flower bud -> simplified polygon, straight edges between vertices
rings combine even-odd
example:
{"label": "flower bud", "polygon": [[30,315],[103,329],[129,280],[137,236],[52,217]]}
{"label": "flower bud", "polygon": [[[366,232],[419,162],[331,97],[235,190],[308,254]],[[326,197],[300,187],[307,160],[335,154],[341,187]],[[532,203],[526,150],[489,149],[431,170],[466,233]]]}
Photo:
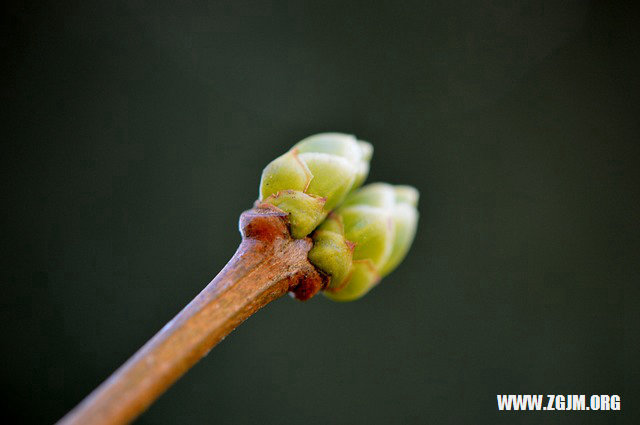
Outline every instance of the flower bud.
{"label": "flower bud", "polygon": [[337,301],[350,301],[359,298],[365,294],[404,259],[413,241],[419,216],[416,207],[419,195],[416,189],[408,186],[394,186],[382,183],[368,185],[352,193],[338,209],[332,212],[313,234],[314,245],[309,254],[310,261],[332,277],[324,294]]}
{"label": "flower bud", "polygon": [[357,140],[354,136],[340,133],[321,133],[307,138],[299,142],[288,152],[271,162],[263,171],[260,186],[260,200],[273,205],[289,213],[291,231],[293,238],[302,238],[312,232],[325,218],[329,211],[341,203],[349,192],[363,182],[368,173],[372,149],[369,143]]}

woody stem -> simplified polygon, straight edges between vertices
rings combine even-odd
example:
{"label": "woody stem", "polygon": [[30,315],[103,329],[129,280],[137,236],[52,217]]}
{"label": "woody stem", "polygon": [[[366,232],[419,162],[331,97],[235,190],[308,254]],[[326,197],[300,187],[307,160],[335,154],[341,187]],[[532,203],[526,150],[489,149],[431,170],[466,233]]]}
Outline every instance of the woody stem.
{"label": "woody stem", "polygon": [[270,302],[291,291],[300,299],[309,299],[325,285],[326,280],[307,259],[307,254],[312,245],[310,239],[292,239],[287,224],[287,214],[274,208],[255,208],[242,214],[240,221],[243,239],[235,254],[219,274],[180,312],[126,362],[77,406],[58,422],[59,425],[108,425],[129,423],[145,410],[166,390],[219,342],[246,319]]}

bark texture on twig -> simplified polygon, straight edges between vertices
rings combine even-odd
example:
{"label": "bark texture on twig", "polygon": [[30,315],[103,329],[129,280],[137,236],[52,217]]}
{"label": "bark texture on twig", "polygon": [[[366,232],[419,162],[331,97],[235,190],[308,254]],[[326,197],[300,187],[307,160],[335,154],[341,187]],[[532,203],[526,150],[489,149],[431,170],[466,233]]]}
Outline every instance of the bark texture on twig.
{"label": "bark texture on twig", "polygon": [[289,232],[286,213],[274,207],[261,205],[242,214],[240,224],[243,240],[233,257],[219,274],[175,317],[109,378],[60,421],[60,425],[82,424],[101,425],[124,424],[133,420],[212,348],[240,324],[263,306],[291,291],[300,299],[307,299],[313,296],[326,284],[326,280],[307,259],[307,254],[313,245],[310,238],[292,239]]}

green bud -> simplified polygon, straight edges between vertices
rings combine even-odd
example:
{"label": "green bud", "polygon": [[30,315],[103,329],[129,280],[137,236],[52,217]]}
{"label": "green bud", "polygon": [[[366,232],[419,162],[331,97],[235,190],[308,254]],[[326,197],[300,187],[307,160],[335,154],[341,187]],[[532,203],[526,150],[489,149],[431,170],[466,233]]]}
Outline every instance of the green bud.
{"label": "green bud", "polygon": [[311,136],[299,142],[288,152],[271,162],[263,171],[260,186],[260,200],[275,206],[290,214],[291,233],[294,238],[302,238],[312,232],[325,218],[329,211],[341,203],[349,192],[360,185],[367,176],[372,150],[371,144],[357,140],[354,136],[338,133],[324,133]]}
{"label": "green bud", "polygon": [[343,204],[328,217],[313,234],[314,245],[309,254],[310,261],[332,277],[324,293],[330,298],[339,301],[350,301],[359,298],[365,294],[404,259],[413,241],[419,216],[416,207],[419,195],[416,189],[408,186],[393,186],[383,183],[369,184],[349,195]]}

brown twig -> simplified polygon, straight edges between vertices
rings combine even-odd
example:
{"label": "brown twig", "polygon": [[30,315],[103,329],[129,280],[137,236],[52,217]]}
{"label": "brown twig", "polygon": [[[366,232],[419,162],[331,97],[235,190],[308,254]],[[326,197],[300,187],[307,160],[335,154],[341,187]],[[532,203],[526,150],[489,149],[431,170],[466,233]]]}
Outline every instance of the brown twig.
{"label": "brown twig", "polygon": [[287,224],[287,215],[276,208],[262,205],[242,214],[240,220],[243,240],[233,257],[220,273],[186,307],[110,377],[76,407],[57,423],[61,425],[94,424],[108,425],[128,423],[134,419],[212,348],[240,324],[263,306],[292,290],[298,299],[308,299],[317,293],[326,283],[326,278],[307,261],[307,254],[312,245],[309,239],[292,239]]}

